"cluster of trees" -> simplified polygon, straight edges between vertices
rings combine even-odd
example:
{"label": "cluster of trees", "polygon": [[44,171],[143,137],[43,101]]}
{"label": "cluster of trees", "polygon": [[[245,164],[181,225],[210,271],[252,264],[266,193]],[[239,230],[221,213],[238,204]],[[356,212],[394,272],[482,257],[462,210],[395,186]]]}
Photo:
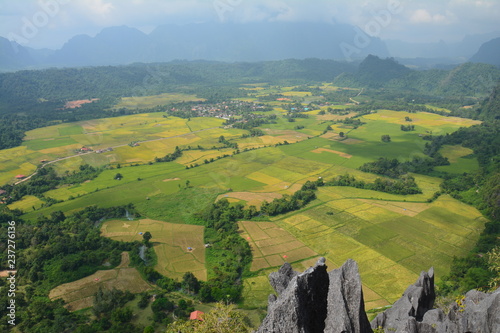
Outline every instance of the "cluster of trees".
{"label": "cluster of trees", "polygon": [[58,176],[54,168],[49,166],[48,167],[40,168],[34,176],[32,176],[30,180],[14,186],[12,185],[6,185],[0,188],[7,192],[3,195],[7,198],[7,203],[15,202],[27,195],[37,196],[48,203],[52,202],[48,198],[44,197],[44,193],[59,186],[67,184],[82,183],[87,180],[91,180],[97,177],[103,170],[103,168],[96,168],[86,164],[80,166],[78,171],[67,172],[62,176]]}
{"label": "cluster of trees", "polygon": [[[174,320],[174,318],[180,320],[188,318],[190,313],[194,311],[193,302],[192,300],[179,299],[176,305],[172,300],[168,298],[168,294],[163,292],[159,292],[155,295],[154,300],[151,304],[151,309],[153,313],[153,322],[165,325],[171,324]],[[152,297],[149,293],[142,293],[141,298],[138,304],[139,308],[146,308],[149,304]],[[144,331],[151,330],[147,327],[151,327],[153,333],[155,329],[151,326],[146,327]]]}
{"label": "cluster of trees", "polygon": [[208,255],[211,259],[208,266],[209,272],[209,278],[207,282],[202,284],[199,291],[199,295],[202,301],[228,301],[235,302],[239,300],[243,289],[242,282],[242,276],[245,270],[252,261],[252,253],[249,245],[237,232],[237,220],[242,219],[250,219],[258,214],[257,210],[253,205],[245,210],[242,204],[231,205],[226,199],[222,199],[202,210],[197,216],[206,223],[205,238],[205,242],[212,245],[207,249]]}
{"label": "cluster of trees", "polygon": [[[114,241],[108,238],[101,237],[100,230],[95,226],[102,220],[108,218],[120,218],[125,216],[127,212],[138,215],[132,205],[111,208],[98,208],[92,205],[68,217],[61,212],[54,212],[48,217],[41,217],[35,222],[27,223],[5,207],[0,214],[0,232],[7,234],[7,221],[16,220],[16,266],[18,270],[16,277],[17,288],[16,297],[16,316],[17,328],[24,332],[33,332],[48,331],[55,332],[76,331],[76,327],[88,322],[88,318],[74,313],[69,313],[63,306],[63,301],[49,302],[48,297],[49,291],[56,286],[88,276],[100,269],[109,269],[119,264],[121,259],[121,252],[133,249],[132,244]],[[0,304],[7,304],[7,293],[1,293],[0,298]],[[7,331],[7,322],[0,322],[0,330]],[[0,314],[5,317],[8,311],[6,307],[1,307]],[[3,263],[6,258],[6,252],[1,252],[1,259]],[[102,265],[106,262],[110,263],[109,268]],[[4,284],[6,279],[2,279],[0,283]]]}
{"label": "cluster of trees", "polygon": [[403,131],[414,131],[415,129],[415,125],[401,125],[400,129]]}
{"label": "cluster of trees", "polygon": [[382,157],[375,161],[363,164],[359,169],[362,171],[387,176],[393,178],[398,178],[410,172],[425,174],[433,172],[435,166],[445,165],[449,165],[449,160],[438,153],[435,153],[433,158],[421,157],[415,157],[409,161],[401,162],[396,159],[390,159]]}
{"label": "cluster of trees", "polygon": [[155,157],[155,162],[170,162],[174,161],[178,158],[182,156],[182,151],[177,145],[173,153],[170,153],[161,158]]}
{"label": "cluster of trees", "polygon": [[237,150],[238,148],[238,144],[235,142],[231,142],[226,139],[223,135],[221,135],[218,140],[218,142],[223,144],[225,147],[235,149]]}
{"label": "cluster of trees", "polygon": [[94,297],[92,311],[96,318],[95,320],[78,329],[85,331],[85,329],[99,331],[111,331],[136,332],[140,329],[132,324],[133,312],[131,308],[125,306],[126,303],[134,299],[135,295],[126,290],[126,292],[118,290],[114,288],[110,290],[99,288]]}
{"label": "cluster of trees", "polygon": [[242,138],[255,137],[263,136],[266,134],[260,129],[256,128],[252,128],[251,130],[250,128],[250,133],[248,134],[244,134],[241,136]]}
{"label": "cluster of trees", "polygon": [[309,115],[303,113],[297,112],[299,113],[289,113],[285,116],[284,116],[288,121],[289,122],[295,122],[297,118],[301,118],[305,119],[309,118]]}
{"label": "cluster of trees", "polygon": [[[311,182],[309,181],[304,184],[300,190],[296,192],[292,195],[285,195],[281,198],[277,198],[270,202],[264,201],[261,206],[261,212],[270,216],[282,214],[299,209],[303,207],[316,198],[314,191],[317,187],[323,185],[323,181],[321,180],[318,182]],[[310,185],[313,184],[314,186]]]}
{"label": "cluster of trees", "polygon": [[265,124],[277,124],[277,116],[274,114],[266,116],[258,115],[250,113],[242,116],[241,119],[233,118],[230,119],[225,122],[224,125],[230,125],[235,128],[250,130],[253,128],[258,127]]}
{"label": "cluster of trees", "polygon": [[390,179],[377,178],[373,183],[367,183],[361,180],[356,180],[354,176],[347,174],[345,175],[340,175],[331,180],[327,181],[324,185],[331,186],[347,186],[370,190],[402,195],[415,194],[423,193],[422,192],[416,183],[414,177],[407,174],[401,176],[397,179],[394,180]]}

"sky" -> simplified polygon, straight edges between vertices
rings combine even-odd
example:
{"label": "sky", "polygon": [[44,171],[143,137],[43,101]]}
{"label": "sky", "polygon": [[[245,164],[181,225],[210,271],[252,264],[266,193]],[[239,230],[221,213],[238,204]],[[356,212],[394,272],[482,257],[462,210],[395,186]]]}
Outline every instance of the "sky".
{"label": "sky", "polygon": [[411,42],[452,42],[459,41],[467,35],[472,35],[500,31],[500,0],[0,0],[0,36],[13,40],[30,47],[58,49],[73,36],[83,34],[94,36],[106,27],[126,25],[148,33],[158,26],[165,24],[176,24],[183,25],[195,23],[218,22],[246,23],[251,22],[324,22],[332,24],[347,23],[358,27],[370,35],[386,39],[396,39]]}

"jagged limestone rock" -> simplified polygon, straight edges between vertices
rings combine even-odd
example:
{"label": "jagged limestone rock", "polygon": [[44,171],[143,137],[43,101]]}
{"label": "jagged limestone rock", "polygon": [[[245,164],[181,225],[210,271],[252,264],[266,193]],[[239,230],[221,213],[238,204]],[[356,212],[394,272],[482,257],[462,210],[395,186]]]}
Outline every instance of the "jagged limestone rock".
{"label": "jagged limestone rock", "polygon": [[389,331],[402,332],[410,332],[410,327],[416,326],[416,322],[421,321],[425,313],[433,307],[435,299],[434,280],[434,272],[432,267],[428,272],[422,272],[419,277],[416,283],[408,287],[401,298],[390,308],[384,312],[379,314],[370,324],[373,329],[381,327]]}
{"label": "jagged limestone rock", "polygon": [[[287,284],[286,289],[282,290],[278,297],[270,297],[270,303],[268,306],[268,313],[262,324],[258,330],[259,333],[269,332],[282,333],[310,333],[323,332],[327,310],[328,274],[326,270],[325,260],[322,257],[315,266],[298,275],[294,275]],[[280,288],[284,285],[283,283],[290,274],[291,269],[288,264],[283,270],[279,270],[284,274],[279,278],[273,275],[273,282],[279,281],[276,285]]]}
{"label": "jagged limestone rock", "polygon": [[340,268],[328,273],[326,271],[325,259],[321,258],[315,266],[300,274],[294,272],[289,264],[283,265],[279,271],[270,275],[271,284],[279,296],[272,295],[269,297],[268,314],[259,329],[258,333],[270,332],[296,333],[316,332],[340,333],[344,332],[355,333],[367,333],[372,332],[364,310],[364,303],[357,263],[350,259]]}
{"label": "jagged limestone rock", "polygon": [[269,275],[270,284],[279,296],[283,291],[284,291],[293,277],[299,275],[299,272],[294,271],[289,263],[285,263],[277,272],[274,272]]}
{"label": "jagged limestone rock", "polygon": [[300,274],[294,271],[289,264],[283,265],[279,271],[270,275],[271,283],[279,295],[269,295],[268,313],[257,333],[318,333],[322,332],[333,333],[371,333],[372,329],[382,327],[385,333],[500,333],[500,289],[490,294],[473,290],[467,293],[461,303],[455,304],[446,315],[441,309],[432,309],[435,300],[434,281],[434,273],[432,268],[427,272],[422,272],[416,283],[408,287],[401,298],[391,308],[380,314],[369,324],[364,309],[364,302],[360,279],[356,262],[349,259],[342,267],[327,273],[325,259],[321,258],[315,266]]}
{"label": "jagged limestone rock", "polygon": [[382,327],[386,333],[500,333],[500,289],[490,294],[485,293],[474,290],[469,291],[461,302],[454,305],[446,315],[441,309],[431,309],[435,299],[432,269],[428,273],[422,272],[416,284],[409,287],[401,298],[391,308],[380,314],[371,322],[372,328]]}
{"label": "jagged limestone rock", "polygon": [[324,332],[333,333],[351,332],[356,333],[372,332],[364,307],[364,302],[361,282],[357,264],[354,260],[350,259],[341,267],[329,272],[330,281],[328,295],[328,312],[326,320],[326,324]]}

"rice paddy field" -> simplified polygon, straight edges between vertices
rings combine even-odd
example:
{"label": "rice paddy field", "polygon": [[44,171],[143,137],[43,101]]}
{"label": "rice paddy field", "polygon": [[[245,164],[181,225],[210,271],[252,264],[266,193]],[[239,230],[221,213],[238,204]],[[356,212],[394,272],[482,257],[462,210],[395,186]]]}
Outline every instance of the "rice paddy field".
{"label": "rice paddy field", "polygon": [[[352,129],[311,111],[309,117],[290,122],[282,117],[281,103],[273,102],[278,123],[262,125],[263,137],[240,138],[249,131],[221,127],[223,120],[214,118],[163,118],[161,114],[146,114],[59,125],[30,131],[23,146],[0,152],[0,181],[7,183],[17,174],[33,172],[42,159],[51,160],[68,155],[81,146],[97,148],[115,147],[112,152],[83,154],[53,163],[57,171],[73,170],[82,164],[123,166],[119,169],[106,169],[94,180],[62,187],[47,192],[44,196],[63,201],[48,207],[42,207],[42,201],[34,197],[27,197],[11,206],[25,211],[24,218],[28,220],[60,210],[68,214],[90,205],[107,207],[133,203],[143,217],[140,221],[116,220],[105,222],[102,227],[103,236],[126,241],[143,239],[139,232],[150,231],[158,259],[157,271],[170,277],[179,278],[189,270],[201,279],[206,279],[203,227],[193,218],[194,214],[217,200],[225,198],[231,202],[260,207],[261,203],[296,192],[307,180],[328,179],[348,173],[357,179],[372,182],[379,176],[360,171],[358,167],[381,156],[405,161],[422,155],[425,142],[421,137],[427,133],[440,134],[450,133],[461,127],[475,125],[477,121],[425,113],[411,113],[382,110],[360,117],[365,125]],[[326,256],[329,269],[337,268],[350,257],[359,263],[367,309],[388,305],[398,299],[405,288],[416,280],[420,272],[433,266],[438,280],[448,272],[452,257],[466,254],[474,244],[486,221],[477,210],[445,195],[430,204],[427,200],[438,190],[442,178],[412,174],[423,193],[412,195],[398,195],[349,187],[321,187],[316,191],[317,199],[301,210],[270,218],[267,222],[242,221],[238,223],[241,236],[250,243],[253,254],[250,276],[245,281],[243,305],[250,308],[265,308],[270,288],[266,276],[287,261],[301,271],[315,263],[320,256]],[[437,170],[459,173],[473,171],[478,168],[477,160],[467,148],[446,145],[441,152],[452,164]],[[279,92],[291,98],[305,98],[307,94],[287,88],[246,86],[255,96]],[[146,163],[174,151],[175,147],[195,147],[199,145],[206,148],[186,150],[174,163]],[[211,149],[222,135],[238,144],[241,153],[233,154],[234,149]],[[399,129],[407,116],[412,118],[416,131],[404,132]],[[388,133],[393,140],[388,143],[382,142],[380,137]],[[127,144],[133,141],[152,140],[133,147]],[[334,91],[336,87],[325,85],[320,89]],[[121,180],[113,179],[117,171],[123,175]],[[330,123],[334,131],[323,132]],[[347,138],[340,138],[339,131],[347,133]]]}
{"label": "rice paddy field", "polygon": [[121,241],[143,241],[142,234],[148,231],[153,235],[151,241],[157,257],[157,264],[155,268],[158,272],[166,276],[173,278],[181,279],[186,272],[192,272],[199,280],[206,280],[205,257],[205,248],[203,240],[203,227],[192,225],[185,225],[145,219],[134,221],[124,221],[120,220],[106,221],[101,228],[102,236]]}
{"label": "rice paddy field", "polygon": [[130,260],[127,251],[122,254],[122,262],[117,268],[109,270],[101,270],[85,278],[69,283],[63,284],[51,290],[48,297],[52,300],[61,299],[65,301],[67,309],[71,311],[81,310],[87,308],[92,307],[94,296],[100,288],[110,290],[114,288],[123,291],[129,291],[133,293],[140,293],[153,289],[141,276],[135,268],[129,267]]}
{"label": "rice paddy field", "polygon": [[[61,175],[67,170],[77,170],[80,165],[87,164],[98,166],[113,164],[143,164],[174,151],[175,146],[183,146],[213,143],[221,135],[236,135],[228,131],[216,128],[222,125],[223,121],[219,119],[195,118],[188,120],[174,117],[164,118],[162,113],[153,113],[85,121],[68,124],[63,124],[37,129],[27,132],[22,146],[0,151],[0,185],[14,182],[17,175],[29,175],[36,171],[37,167],[47,162],[56,162],[52,164]],[[136,146],[128,145],[135,142],[141,142]],[[90,150],[83,152],[82,148]],[[191,131],[202,131],[197,133]]]}

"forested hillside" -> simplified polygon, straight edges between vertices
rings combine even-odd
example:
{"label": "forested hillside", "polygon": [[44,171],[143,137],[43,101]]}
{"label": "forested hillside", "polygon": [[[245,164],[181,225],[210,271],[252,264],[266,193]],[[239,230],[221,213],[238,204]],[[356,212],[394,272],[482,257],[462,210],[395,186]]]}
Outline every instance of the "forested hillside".
{"label": "forested hillside", "polygon": [[483,124],[461,129],[449,135],[434,138],[430,146],[439,147],[446,145],[460,145],[472,149],[481,167],[476,173],[466,173],[454,177],[448,176],[441,185],[441,192],[450,194],[454,197],[475,206],[491,219],[487,224],[476,246],[466,258],[455,258],[450,274],[446,277],[441,285],[441,293],[448,293],[465,292],[470,289],[479,287],[486,289],[490,282],[490,287],[494,287],[495,271],[491,270],[492,264],[491,259],[493,251],[499,252],[500,243],[500,110],[499,84],[480,110],[478,117],[483,120]]}
{"label": "forested hillside", "polygon": [[[154,95],[168,92],[173,93],[177,92],[194,94],[209,101],[216,101],[246,96],[245,90],[239,90],[239,85],[244,83],[267,82],[274,84],[330,81],[341,73],[355,71],[354,65],[330,60],[308,59],[304,60],[289,60],[253,63],[237,63],[233,64],[213,62],[176,62],[157,64],[137,64],[128,66],[55,69],[23,71],[0,74],[0,149],[21,145],[24,132],[60,121],[67,122],[123,115],[125,111],[119,112],[108,111],[121,97]],[[100,100],[82,106],[76,110],[63,108],[67,101],[93,98]]]}
{"label": "forested hillside", "polygon": [[350,86],[380,88],[414,94],[424,94],[436,96],[448,96],[463,97],[467,96],[484,97],[488,96],[500,78],[500,69],[492,65],[467,63],[458,66],[450,71],[433,69],[432,70],[420,71],[411,70],[401,65],[391,58],[383,60],[375,56],[369,56],[360,64],[356,73],[350,74],[344,74],[336,78],[335,83],[341,86]]}

